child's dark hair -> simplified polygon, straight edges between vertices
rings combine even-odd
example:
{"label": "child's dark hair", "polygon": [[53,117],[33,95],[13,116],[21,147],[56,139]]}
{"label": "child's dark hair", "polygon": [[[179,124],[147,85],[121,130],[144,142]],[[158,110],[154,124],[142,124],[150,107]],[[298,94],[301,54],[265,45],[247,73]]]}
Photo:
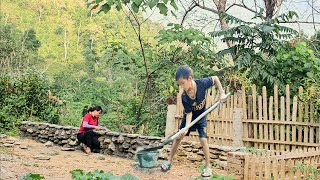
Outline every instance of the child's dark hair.
{"label": "child's dark hair", "polygon": [[188,79],[190,76],[193,77],[193,73],[191,68],[187,65],[182,65],[184,66],[181,66],[177,69],[176,74],[176,81],[178,81],[181,77],[185,79]]}
{"label": "child's dark hair", "polygon": [[96,110],[97,111],[102,111],[102,110],[101,106],[92,106],[94,107],[90,107],[88,110],[88,112],[92,112]]}
{"label": "child's dark hair", "polygon": [[83,110],[82,115],[83,116],[88,113],[91,112],[96,111],[94,110],[99,111],[103,111],[101,107],[102,106],[96,106],[90,107],[88,110],[88,106],[85,106]]}

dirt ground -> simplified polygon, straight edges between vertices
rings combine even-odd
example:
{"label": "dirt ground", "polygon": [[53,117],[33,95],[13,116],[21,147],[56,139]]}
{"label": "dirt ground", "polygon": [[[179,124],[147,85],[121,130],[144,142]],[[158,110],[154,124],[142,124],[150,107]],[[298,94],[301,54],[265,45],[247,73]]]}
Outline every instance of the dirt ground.
{"label": "dirt ground", "polygon": [[[139,167],[138,163],[133,160],[100,154],[95,154],[87,155],[80,150],[70,151],[62,151],[60,146],[47,147],[43,144],[28,139],[14,138],[10,137],[10,141],[15,141],[14,147],[4,147],[4,143],[0,148],[0,180],[9,180],[16,179],[31,172],[43,175],[47,180],[67,180],[71,179],[70,171],[77,169],[81,169],[87,171],[102,170],[106,172],[112,172],[113,174],[120,175],[127,173],[133,174],[143,180],[152,180],[156,179],[161,180],[187,180],[200,175],[197,169],[198,169],[199,164],[196,165],[191,163],[183,162],[177,162],[173,164],[173,168],[169,171],[165,173],[160,171],[159,167],[151,169],[143,169]],[[215,172],[223,174],[223,171],[218,169],[214,169]],[[3,143],[6,139],[0,139]]]}

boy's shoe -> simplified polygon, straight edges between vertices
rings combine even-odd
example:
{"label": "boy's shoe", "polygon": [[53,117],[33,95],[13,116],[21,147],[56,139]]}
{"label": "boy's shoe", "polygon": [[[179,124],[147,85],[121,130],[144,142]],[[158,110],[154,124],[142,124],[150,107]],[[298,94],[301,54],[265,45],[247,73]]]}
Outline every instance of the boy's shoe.
{"label": "boy's shoe", "polygon": [[211,177],[213,173],[212,174],[212,169],[210,168],[205,168],[202,173],[201,176],[204,177]]}
{"label": "boy's shoe", "polygon": [[166,172],[172,168],[172,166],[168,161],[164,161],[166,162],[163,162],[161,166],[161,170],[164,172]]}

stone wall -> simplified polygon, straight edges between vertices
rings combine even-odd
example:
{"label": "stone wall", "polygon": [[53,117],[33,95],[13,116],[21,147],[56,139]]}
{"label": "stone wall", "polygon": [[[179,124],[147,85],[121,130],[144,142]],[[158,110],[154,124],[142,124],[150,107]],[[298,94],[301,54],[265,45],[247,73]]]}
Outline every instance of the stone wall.
{"label": "stone wall", "polygon": [[[50,141],[65,148],[80,149],[79,142],[77,141],[76,134],[78,130],[78,127],[62,126],[51,124],[25,121],[21,123],[20,131],[20,135],[43,143]],[[101,151],[100,153],[108,155],[114,155],[127,158],[132,158],[134,155],[138,147],[153,145],[161,142],[164,139],[159,137],[145,136],[137,134],[129,134],[114,132],[99,132],[101,136],[99,140],[101,143]],[[202,163],[204,160],[204,155],[201,144],[197,142],[188,142],[184,141],[178,149],[175,158],[178,161],[188,161],[194,163]],[[227,153],[238,150],[239,149],[225,146],[209,145],[211,161],[213,165],[218,166],[225,169],[227,165]],[[160,150],[159,159],[166,159],[170,151],[170,145]]]}

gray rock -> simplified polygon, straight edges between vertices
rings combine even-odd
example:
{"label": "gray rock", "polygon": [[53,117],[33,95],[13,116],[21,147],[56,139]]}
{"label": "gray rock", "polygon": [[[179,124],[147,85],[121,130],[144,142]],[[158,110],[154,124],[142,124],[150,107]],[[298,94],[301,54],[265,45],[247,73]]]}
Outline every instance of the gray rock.
{"label": "gray rock", "polygon": [[68,130],[70,130],[74,127],[70,126],[64,126],[63,129]]}
{"label": "gray rock", "polygon": [[75,149],[73,148],[62,147],[61,150],[64,151],[75,151]]}
{"label": "gray rock", "polygon": [[77,145],[78,142],[76,141],[71,141],[70,140],[69,145],[73,146]]}
{"label": "gray rock", "polygon": [[32,133],[34,132],[33,129],[29,128],[28,130],[27,128],[27,132]]}
{"label": "gray rock", "polygon": [[59,155],[59,152],[52,150],[54,151],[50,151],[46,153],[46,154],[50,156],[54,156]]}
{"label": "gray rock", "polygon": [[98,139],[98,141],[103,142],[106,137],[104,136],[100,136]]}
{"label": "gray rock", "polygon": [[4,143],[3,146],[6,147],[14,147],[14,144]]}
{"label": "gray rock", "polygon": [[115,146],[113,142],[111,142],[108,147],[108,149],[111,149],[109,150],[115,151]]}
{"label": "gray rock", "polygon": [[14,145],[21,145],[21,142],[15,142]]}
{"label": "gray rock", "polygon": [[140,136],[139,134],[127,134],[126,136],[130,138],[136,138]]}
{"label": "gray rock", "polygon": [[49,141],[47,141],[44,145],[47,147],[52,147],[53,146],[53,142]]}
{"label": "gray rock", "polygon": [[19,147],[21,148],[19,149],[27,149],[29,148],[25,145],[23,145]]}
{"label": "gray rock", "polygon": [[[145,136],[145,139],[152,140],[163,140],[163,138],[154,136]],[[140,137],[141,139],[141,136]]]}
{"label": "gray rock", "polygon": [[55,132],[55,136],[58,136],[60,134],[60,130],[56,130]]}
{"label": "gray rock", "polygon": [[36,159],[41,160],[50,160],[50,157],[42,155],[38,155],[33,157]]}
{"label": "gray rock", "polygon": [[6,138],[7,136],[8,135],[2,134],[0,134],[0,139]]}
{"label": "gray rock", "polygon": [[11,140],[6,140],[5,143],[10,144],[14,144],[16,142]]}
{"label": "gray rock", "polygon": [[105,135],[106,133],[106,131],[102,130],[97,130],[99,131],[95,130],[94,131],[95,133],[99,135]]}
{"label": "gray rock", "polygon": [[44,139],[42,138],[38,140],[42,143],[48,142],[47,141],[47,139]]}
{"label": "gray rock", "polygon": [[117,141],[119,139],[117,137],[113,136],[112,139],[113,142]]}
{"label": "gray rock", "polygon": [[68,140],[62,140],[61,143],[64,144],[68,144]]}
{"label": "gray rock", "polygon": [[118,138],[117,142],[119,143],[123,143],[125,139],[124,138],[121,134]]}
{"label": "gray rock", "polygon": [[122,144],[122,146],[124,149],[128,149],[131,145],[129,143],[125,142]]}
{"label": "gray rock", "polygon": [[104,141],[104,143],[111,143],[111,139],[106,138]]}
{"label": "gray rock", "polygon": [[100,160],[105,160],[105,157],[103,156],[98,156],[97,159]]}
{"label": "gray rock", "polygon": [[107,132],[106,135],[115,136],[119,136],[121,134],[117,132]]}
{"label": "gray rock", "polygon": [[138,142],[136,141],[138,140],[134,139],[130,142],[130,144],[134,144]]}

